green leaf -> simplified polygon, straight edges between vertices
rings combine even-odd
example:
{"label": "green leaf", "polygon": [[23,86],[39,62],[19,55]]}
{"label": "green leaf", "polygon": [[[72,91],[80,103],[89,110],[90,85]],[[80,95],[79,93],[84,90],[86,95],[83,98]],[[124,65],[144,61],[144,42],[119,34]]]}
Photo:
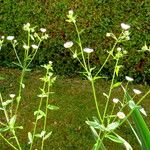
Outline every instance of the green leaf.
{"label": "green leaf", "polygon": [[21,96],[18,96],[16,99],[18,103],[20,102],[21,98]]}
{"label": "green leaf", "polygon": [[48,133],[43,139],[45,140],[51,136],[52,132],[52,131]]}
{"label": "green leaf", "polygon": [[92,127],[96,129],[101,129],[99,130],[104,131],[105,129],[105,127],[104,126],[99,124],[98,122],[94,121],[86,121],[86,125],[87,124]]}
{"label": "green leaf", "polygon": [[96,142],[93,147],[92,150],[106,150],[106,149],[103,143],[99,137],[96,141]]}
{"label": "green leaf", "polygon": [[4,102],[2,102],[2,106],[6,106],[11,103],[12,103],[12,100],[8,100]]}
{"label": "green leaf", "polygon": [[106,130],[109,131],[116,129],[119,125],[119,122],[113,122],[107,126]]}
{"label": "green leaf", "polygon": [[142,144],[141,147],[144,150],[149,150],[150,146],[150,132],[147,125],[146,124],[146,123],[143,118],[141,114],[140,115],[139,107],[136,106],[132,98],[124,88],[123,89],[125,93],[125,97],[128,102],[129,102],[129,106],[133,111],[131,115],[135,124],[138,137],[140,140]]}
{"label": "green leaf", "polygon": [[28,132],[28,135],[29,143],[30,145],[33,141],[33,138],[31,132]]}
{"label": "green leaf", "polygon": [[8,128],[10,127],[3,127],[5,128],[0,128],[0,133],[4,132],[10,129]]}
{"label": "green leaf", "polygon": [[40,119],[43,117],[47,116],[46,115],[42,110],[37,110],[39,111],[35,111],[34,114],[34,115],[38,115],[37,116],[38,121]]}
{"label": "green leaf", "polygon": [[15,62],[11,62],[14,64],[22,68],[22,65],[18,63]]}
{"label": "green leaf", "polygon": [[95,127],[94,129],[91,125],[90,128],[93,134],[95,140],[96,140],[100,137],[99,136],[96,130],[95,131]]}
{"label": "green leaf", "polygon": [[11,128],[15,128],[14,127],[16,120],[16,115],[15,115],[10,119],[9,124],[10,129]]}
{"label": "green leaf", "polygon": [[122,82],[119,82],[115,83],[112,87],[112,89],[117,87],[121,86]]}
{"label": "green leaf", "polygon": [[58,106],[52,105],[49,104],[47,107],[48,109],[53,110],[58,110],[60,108]]}
{"label": "green leaf", "polygon": [[118,76],[119,71],[122,66],[123,65],[118,65],[120,66],[116,66],[115,71],[116,75]]}
{"label": "green leaf", "polygon": [[118,138],[117,136],[112,135],[108,135],[105,137],[116,143],[120,143],[123,144],[123,141]]}
{"label": "green leaf", "polygon": [[115,134],[118,138],[118,139],[122,141],[122,142],[126,148],[126,150],[133,150],[130,144],[120,136],[116,134]]}
{"label": "green leaf", "polygon": [[0,80],[4,80],[5,78],[1,76],[0,75]]}

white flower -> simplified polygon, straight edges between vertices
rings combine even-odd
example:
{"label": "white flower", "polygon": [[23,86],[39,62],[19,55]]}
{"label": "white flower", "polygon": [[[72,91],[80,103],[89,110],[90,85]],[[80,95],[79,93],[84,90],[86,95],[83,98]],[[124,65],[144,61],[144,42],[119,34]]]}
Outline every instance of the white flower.
{"label": "white flower", "polygon": [[87,53],[90,53],[94,51],[93,49],[89,48],[84,48],[83,51]]}
{"label": "white flower", "polygon": [[28,24],[24,24],[23,28],[25,31],[29,31],[30,29],[30,23],[26,23]]}
{"label": "white flower", "polygon": [[45,28],[41,28],[40,31],[44,33],[45,31],[46,33],[46,29]]}
{"label": "white flower", "polygon": [[106,33],[106,37],[110,37],[111,35],[111,33]]}
{"label": "white flower", "polygon": [[23,45],[23,48],[27,50],[28,48],[29,50],[29,46],[25,45]]}
{"label": "white flower", "polygon": [[125,114],[123,112],[119,112],[118,111],[117,116],[119,119],[124,119],[125,118]]}
{"label": "white flower", "polygon": [[33,44],[34,45],[31,45],[33,49],[38,49],[38,46]]}
{"label": "white flower", "polygon": [[124,30],[128,30],[130,27],[130,25],[123,23],[121,23],[121,28]]}
{"label": "white flower", "polygon": [[8,35],[7,40],[13,40],[14,38],[14,36],[9,36]]}
{"label": "white flower", "polygon": [[73,10],[70,10],[68,11],[69,15],[73,15]]}
{"label": "white flower", "polygon": [[5,37],[6,36],[1,36],[1,39],[4,39]]}
{"label": "white flower", "polygon": [[11,95],[9,95],[11,99],[12,97],[12,100],[15,96],[15,94],[10,94]]}
{"label": "white flower", "polygon": [[125,77],[126,80],[131,82],[131,81],[135,80],[134,79],[128,76]]}
{"label": "white flower", "polygon": [[71,41],[64,43],[64,47],[67,48],[71,48],[73,46],[73,42]]}
{"label": "white flower", "polygon": [[113,101],[113,103],[118,103],[119,101],[119,99],[118,98],[114,98]]}
{"label": "white flower", "polygon": [[122,50],[120,46],[119,48],[118,46],[117,51],[121,51]]}
{"label": "white flower", "polygon": [[53,62],[51,61],[49,61],[49,63],[51,66]]}
{"label": "white flower", "polygon": [[141,91],[137,89],[133,89],[133,92],[138,95],[139,94],[143,93]]}

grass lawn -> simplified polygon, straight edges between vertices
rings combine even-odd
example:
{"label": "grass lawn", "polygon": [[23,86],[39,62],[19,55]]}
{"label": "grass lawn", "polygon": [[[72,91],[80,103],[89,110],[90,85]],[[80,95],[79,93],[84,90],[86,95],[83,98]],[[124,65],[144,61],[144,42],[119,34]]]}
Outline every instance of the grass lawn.
{"label": "grass lawn", "polygon": [[[84,122],[88,119],[92,119],[92,116],[96,116],[96,112],[93,98],[90,85],[89,85],[88,81],[77,78],[66,78],[58,77],[56,82],[53,87],[54,94],[49,101],[52,104],[59,106],[60,109],[56,111],[49,111],[47,127],[48,130],[53,132],[51,136],[45,143],[45,150],[91,150],[95,142],[88,125]],[[25,127],[17,134],[21,137],[19,139],[24,147],[25,150],[29,148],[27,142],[28,142],[27,133],[32,130],[34,119],[33,114],[37,107],[40,99],[36,96],[39,94],[39,86],[42,85],[39,79],[43,73],[42,71],[34,71],[28,73],[25,78],[26,87],[23,94],[24,95],[22,103],[19,110],[18,119],[19,124]],[[16,93],[18,85],[18,79],[21,71],[14,69],[0,68],[0,75],[6,79],[0,81],[0,91],[5,99],[9,98],[9,94]],[[96,84],[97,94],[99,101],[99,106],[103,109],[105,99],[102,93],[108,91],[108,87],[110,82],[101,80]],[[132,145],[134,149],[138,150],[137,143],[135,139],[132,135],[130,128],[126,123],[118,132],[122,134],[123,137]],[[142,105],[145,109],[147,113],[148,117],[145,118],[148,125],[150,128],[150,112],[149,105],[150,95],[143,101]],[[130,88],[136,88],[140,90],[144,93],[149,89],[149,86],[135,85],[131,85]],[[119,150],[124,149],[121,145],[111,144],[108,141],[108,149],[115,150]],[[7,146],[4,141],[0,138],[0,145],[2,150],[11,150],[11,148]],[[113,97],[121,98],[122,95],[120,87],[113,92]],[[39,149],[40,141],[34,146]],[[40,127],[42,125],[41,123],[37,125]],[[1,119],[3,118],[1,113]],[[10,136],[6,134],[6,136]]]}

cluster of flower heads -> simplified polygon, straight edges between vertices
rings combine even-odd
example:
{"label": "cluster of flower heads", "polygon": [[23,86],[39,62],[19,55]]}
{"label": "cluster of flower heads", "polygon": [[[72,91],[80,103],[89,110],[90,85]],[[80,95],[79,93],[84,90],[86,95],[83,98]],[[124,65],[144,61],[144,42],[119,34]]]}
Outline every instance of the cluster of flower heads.
{"label": "cluster of flower heads", "polygon": [[[35,28],[37,27],[31,27],[30,23],[26,23],[25,25],[24,23],[23,29],[24,31],[28,31],[29,33],[33,33],[33,37],[32,35],[30,36],[33,41],[35,41],[34,37],[35,38],[36,38],[40,41],[41,41],[48,38],[48,34],[43,34],[47,31],[46,30],[45,28],[40,28],[40,32],[42,32],[42,36],[40,36],[35,32]],[[15,37],[11,35],[12,36],[7,36],[6,39],[9,41],[13,41],[13,43],[17,45],[17,40],[15,40]],[[4,36],[1,36],[0,43],[0,48],[2,45],[3,41],[5,38]],[[38,49],[39,46],[35,44],[33,44],[30,46],[34,49]],[[25,49],[29,49],[30,47],[26,44],[24,42],[23,48]]]}
{"label": "cluster of flower heads", "polygon": [[[71,48],[73,46],[73,42],[71,41],[67,41],[69,42],[64,43],[64,47],[67,48]],[[91,48],[84,48],[83,51],[87,53],[92,53],[94,50]]]}
{"label": "cluster of flower heads", "polygon": [[118,40],[118,42],[130,40],[129,34],[130,36],[129,28],[130,30],[130,25],[124,23],[120,23],[122,24],[120,25],[123,31],[122,32],[122,33],[118,39],[113,33],[106,33],[107,38],[108,37],[111,37],[115,39],[116,40]]}
{"label": "cluster of flower heads", "polygon": [[[119,119],[123,119],[127,116],[123,113],[125,112],[119,112],[118,111],[117,116]],[[134,94],[137,95],[141,94],[142,92],[141,91],[137,89],[133,89]],[[134,80],[134,79],[128,76],[126,76],[125,79],[129,82],[135,81]],[[119,101],[121,103],[119,99],[117,98],[113,98],[112,100],[114,104],[117,104]],[[144,109],[145,108],[141,108],[140,110],[146,117],[146,113]]]}

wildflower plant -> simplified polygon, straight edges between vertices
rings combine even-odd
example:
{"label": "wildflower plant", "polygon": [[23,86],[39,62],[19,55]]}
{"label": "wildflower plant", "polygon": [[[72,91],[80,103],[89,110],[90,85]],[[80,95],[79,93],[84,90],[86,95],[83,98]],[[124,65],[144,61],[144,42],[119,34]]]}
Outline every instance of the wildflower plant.
{"label": "wildflower plant", "polygon": [[[107,33],[105,37],[114,39],[114,44],[111,50],[107,51],[107,55],[106,59],[100,67],[96,73],[96,67],[91,67],[90,60],[90,55],[96,51],[91,48],[83,47],[81,37],[81,33],[78,27],[76,18],[78,17],[74,14],[73,10],[70,10],[67,16],[67,20],[66,21],[73,24],[75,28],[77,34],[77,38],[76,42],[79,48],[80,49],[73,49],[74,42],[72,41],[66,42],[64,45],[65,48],[69,49],[73,56],[73,58],[78,60],[80,64],[83,68],[83,75],[88,79],[91,84],[95,106],[97,113],[97,117],[93,117],[93,121],[87,120],[86,122],[89,126],[94,136],[96,142],[94,146],[93,145],[93,150],[100,150],[98,149],[105,150],[107,145],[104,145],[105,138],[110,140],[110,141],[123,144],[127,150],[132,150],[132,146],[124,139],[117,133],[116,129],[120,128],[121,125],[125,122],[127,122],[133,131],[141,147],[142,148],[146,147],[146,148],[150,147],[150,133],[142,117],[139,112],[141,107],[139,105],[144,98],[150,93],[150,90],[145,94],[138,101],[137,99],[135,104],[136,95],[143,93],[137,89],[133,89],[134,96],[130,96],[128,92],[128,87],[129,83],[133,81],[134,79],[128,76],[124,77],[127,81],[127,86],[126,84],[125,88],[122,82],[117,82],[117,77],[119,76],[119,72],[123,65],[120,60],[127,55],[127,51],[120,47],[119,48],[120,43],[130,40],[130,25],[121,22],[121,29],[122,31],[118,37],[112,33]],[[95,87],[95,83],[98,79],[107,78],[101,74],[101,72],[106,64],[106,63],[111,60],[115,63],[112,78],[110,86],[108,93],[102,93],[105,99],[100,101],[97,99],[97,92]],[[124,95],[122,99],[114,98],[112,100],[112,92],[117,88],[121,88]],[[135,129],[130,123],[131,115],[136,125],[141,131],[139,135]],[[98,103],[105,103],[105,107],[101,108]],[[148,50],[148,47],[144,46],[143,50]],[[144,131],[140,129],[144,127]],[[109,111],[111,105],[112,109]],[[148,141],[145,143],[146,139]]]}
{"label": "wildflower plant", "polygon": [[[4,114],[5,120],[1,121],[0,122],[0,137],[12,148],[16,150],[23,150],[23,148],[19,140],[19,138],[17,134],[19,130],[23,129],[23,126],[18,122],[17,117],[19,112],[19,108],[23,98],[22,95],[23,91],[26,87],[25,84],[24,79],[26,72],[30,71],[30,65],[32,62],[37,53],[39,48],[42,41],[47,39],[49,35],[45,33],[47,29],[41,28],[39,33],[35,32],[36,27],[31,27],[30,23],[28,23],[23,26],[23,30],[26,31],[27,35],[27,42],[23,41],[23,45],[22,48],[24,51],[24,56],[22,57],[19,56],[17,51],[17,47],[18,43],[14,36],[10,36],[6,37],[6,41],[11,42],[15,54],[18,61],[13,63],[15,64],[21,68],[21,73],[19,85],[18,93],[11,93],[8,100],[4,100],[1,93],[0,94],[0,100],[1,104],[0,106],[0,110]],[[46,65],[41,66],[46,70],[45,76],[39,79],[43,82],[43,86],[44,87],[40,88],[41,93],[38,96],[40,100],[39,105],[37,109],[34,113],[35,119],[33,131],[27,132],[29,133],[25,136],[28,136],[28,140],[29,148],[30,150],[34,149],[34,144],[37,139],[34,138],[39,138],[41,141],[41,150],[45,149],[44,148],[44,143],[47,138],[49,138],[52,133],[52,131],[49,132],[45,129],[47,129],[47,120],[48,110],[56,110],[59,108],[58,107],[50,104],[49,101],[51,94],[53,94],[51,88],[56,78],[53,74],[53,69],[51,60],[50,62]],[[37,126],[39,122],[43,122],[43,126],[40,133],[37,133]],[[0,43],[0,47],[1,47],[5,39],[4,37],[1,37]],[[5,137],[6,132],[10,134],[10,138]],[[45,106],[46,107],[42,108],[44,102]]]}

